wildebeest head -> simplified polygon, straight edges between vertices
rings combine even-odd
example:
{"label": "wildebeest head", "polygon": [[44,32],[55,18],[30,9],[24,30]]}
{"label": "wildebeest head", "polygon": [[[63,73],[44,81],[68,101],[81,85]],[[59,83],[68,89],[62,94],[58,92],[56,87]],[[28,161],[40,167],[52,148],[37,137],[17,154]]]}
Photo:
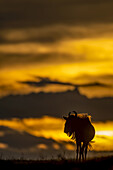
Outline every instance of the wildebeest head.
{"label": "wildebeest head", "polygon": [[68,117],[64,116],[63,118],[66,120],[64,129],[64,133],[65,133],[69,136],[71,136],[73,132],[73,127],[76,122],[77,114],[74,110],[73,113],[74,111],[74,115],[71,115],[71,112],[69,112]]}

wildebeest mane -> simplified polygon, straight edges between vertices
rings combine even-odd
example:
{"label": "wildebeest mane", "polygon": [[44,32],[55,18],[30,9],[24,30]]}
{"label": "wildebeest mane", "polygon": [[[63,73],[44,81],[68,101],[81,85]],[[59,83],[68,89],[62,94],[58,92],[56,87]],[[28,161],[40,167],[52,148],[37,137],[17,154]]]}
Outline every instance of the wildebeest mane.
{"label": "wildebeest mane", "polygon": [[89,119],[90,122],[91,120],[91,116],[86,113],[80,113],[82,114],[77,114],[77,118],[78,117],[82,119]]}

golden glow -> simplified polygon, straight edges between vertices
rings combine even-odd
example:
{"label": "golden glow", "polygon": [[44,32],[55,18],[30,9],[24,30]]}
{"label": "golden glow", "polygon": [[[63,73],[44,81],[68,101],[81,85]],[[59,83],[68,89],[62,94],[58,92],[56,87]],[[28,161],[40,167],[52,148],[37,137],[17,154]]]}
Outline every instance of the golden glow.
{"label": "golden glow", "polygon": [[47,145],[43,144],[38,144],[37,147],[39,149],[47,149]]}
{"label": "golden glow", "polygon": [[4,149],[8,148],[8,145],[3,143],[0,143],[0,149]]}
{"label": "golden glow", "polygon": [[4,136],[4,132],[2,131],[0,131],[0,137]]}
{"label": "golden glow", "polygon": [[113,136],[113,131],[107,130],[105,131],[98,131],[97,130],[96,135],[102,136],[106,136],[109,137]]}
{"label": "golden glow", "polygon": [[[68,144],[67,142],[72,141],[64,132],[64,126],[65,120],[58,118],[56,118],[45,116],[41,118],[34,118],[18,119],[4,120],[0,120],[0,126],[5,126],[20,132],[26,132],[37,137],[41,137],[54,139],[57,142],[62,143],[64,140],[66,143],[64,144],[67,150],[74,150],[74,145]],[[106,150],[108,151],[113,150],[113,121],[110,121],[106,122],[98,122],[93,123],[94,127],[95,127],[96,133],[95,138],[92,140],[95,141],[91,143],[93,150],[100,151]],[[48,147],[43,144],[39,144],[41,145],[37,145],[37,148],[46,149]],[[53,146],[54,149],[59,149],[59,146],[56,142]]]}
{"label": "golden glow", "polygon": [[54,149],[59,150],[60,148],[61,147],[57,144],[55,143],[52,145]]}
{"label": "golden glow", "polygon": [[[33,77],[36,76],[48,77],[52,80],[57,80],[63,82],[68,82],[77,84],[81,83],[86,83],[96,81],[100,81],[101,76],[107,75],[113,75],[113,63],[110,61],[106,62],[104,61],[100,63],[93,62],[81,63],[68,64],[64,64],[53,66],[44,66],[40,67],[33,65],[33,67],[27,67],[26,69],[18,68],[14,69],[16,70],[10,70],[12,69],[1,71],[0,75],[1,79],[0,84],[0,93],[1,97],[10,94],[27,94],[33,92],[38,92],[42,91],[47,92],[59,92],[69,90],[67,89],[73,90],[73,86],[53,85],[49,85],[42,87],[35,87],[29,86],[25,84],[19,83],[21,81],[36,81],[36,78]],[[80,90],[81,93],[84,94],[89,97],[93,97],[98,96],[98,97],[109,96],[113,96],[113,81],[111,78],[107,83],[109,82],[109,83],[110,87],[81,87]],[[103,77],[102,83],[106,83],[106,81]],[[82,79],[81,75],[86,75],[84,79]],[[88,73],[91,76],[87,76]],[[94,76],[94,80],[92,79]]]}
{"label": "golden glow", "polygon": [[67,150],[75,150],[75,146],[74,146],[70,144],[66,144],[65,146]]}
{"label": "golden glow", "polygon": [[[82,61],[86,62],[87,61],[102,61],[107,60],[105,61],[112,60],[113,62],[113,47],[112,49],[113,43],[113,39],[102,38],[98,38],[94,39],[95,38],[89,39],[88,38],[86,39],[75,40],[71,39],[63,40],[59,42],[53,43],[49,45],[50,44],[42,45],[44,44],[34,43],[27,43],[9,44],[1,44],[0,47],[0,52],[3,54],[25,54],[40,54],[53,53],[66,54],[73,55],[73,61],[78,61],[78,62]],[[53,61],[51,58],[50,62]],[[60,61],[62,61],[61,58]],[[75,54],[75,58],[74,56]]]}
{"label": "golden glow", "polygon": [[[15,53],[19,55],[20,54],[23,56],[19,58],[15,55],[14,60],[9,61],[7,57],[7,64],[3,56],[2,62],[0,74],[0,97],[5,96],[11,94],[27,94],[33,92],[38,92],[42,91],[47,92],[59,92],[68,90],[73,90],[73,86],[53,85],[49,85],[42,87],[32,87],[25,84],[20,83],[20,81],[36,81],[36,76],[48,77],[52,80],[56,80],[64,82],[74,83],[77,84],[81,83],[81,84],[85,83],[96,82],[94,81],[100,82],[101,77],[103,77],[102,83],[110,85],[110,87],[81,87],[80,92],[90,98],[93,97],[98,97],[113,96],[113,79],[109,79],[109,75],[113,75],[113,39],[109,37],[88,38],[72,39],[62,39],[62,40],[47,44],[48,43],[30,43],[32,42],[27,43],[7,44],[0,44],[0,52],[5,55],[10,53],[14,55]],[[47,57],[42,56],[43,60],[42,61],[40,56],[32,57],[32,55],[43,54]],[[108,75],[108,81],[102,76]],[[54,54],[58,54],[58,57],[54,57]],[[30,55],[27,58],[22,55]],[[80,76],[84,74],[84,78]]]}
{"label": "golden glow", "polygon": [[[30,86],[20,82],[29,81],[41,81],[36,77],[40,76],[43,77],[47,77],[51,80],[55,81],[56,80],[63,82],[68,82],[74,84],[80,84],[97,82],[102,83],[109,86],[79,87],[80,93],[90,98],[95,97],[104,97],[109,96],[113,97],[113,34],[112,32],[113,24],[111,25],[96,25],[91,25],[86,28],[84,27],[69,27],[57,26],[38,29],[38,30],[34,28],[25,30],[5,30],[0,33],[3,39],[13,42],[12,43],[0,44],[0,97],[6,96],[12,94],[14,95],[19,94],[28,94],[33,92],[37,93],[41,91],[46,92],[63,92],[68,90],[72,90],[75,88],[71,85],[49,84],[41,87]],[[66,141],[67,143],[71,139],[63,132],[64,126],[64,119],[56,118],[46,116],[41,118],[18,119],[4,120],[0,120],[0,126],[5,126],[23,133],[26,132],[37,137],[44,137],[48,139],[51,138],[58,142]],[[96,131],[96,135],[92,144],[94,150],[113,150],[113,122],[111,121],[103,123],[99,122],[94,123]],[[58,30],[58,32],[62,29],[68,32],[70,32],[73,38],[67,38],[67,36],[57,41],[53,41],[52,43],[34,42],[28,41],[31,39],[43,37],[50,35]],[[70,144],[65,144],[65,149],[73,150],[74,146]],[[47,149],[47,146],[44,144],[40,144],[36,147],[42,149]],[[55,143],[52,147],[56,150],[60,148],[58,144]],[[4,148],[8,146],[0,142],[0,148]],[[0,131],[0,136],[5,136],[4,132]],[[13,43],[16,39],[18,43]],[[20,43],[22,39],[24,43]]]}

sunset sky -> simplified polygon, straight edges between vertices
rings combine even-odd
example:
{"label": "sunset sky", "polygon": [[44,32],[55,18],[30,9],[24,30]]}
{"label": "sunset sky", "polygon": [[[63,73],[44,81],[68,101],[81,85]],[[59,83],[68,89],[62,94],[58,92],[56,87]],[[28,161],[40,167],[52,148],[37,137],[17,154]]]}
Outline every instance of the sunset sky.
{"label": "sunset sky", "polygon": [[[69,111],[75,110],[79,113],[87,113],[91,114],[93,123],[96,129],[96,135],[93,146],[93,150],[100,151],[106,150],[111,152],[113,149],[112,142],[113,144],[113,4],[112,0],[91,0],[34,0],[1,0],[0,3],[0,149],[3,151],[10,150],[17,151],[22,145],[25,151],[23,143],[20,147],[19,142],[16,138],[20,139],[29,140],[29,151],[33,152],[37,147],[37,149],[47,150],[52,141],[53,150],[58,150],[65,145],[65,149],[73,150],[74,146],[68,137],[63,133],[64,121],[62,118],[63,115],[67,115]],[[12,141],[15,145],[10,145]],[[50,130],[50,125],[52,129]]]}

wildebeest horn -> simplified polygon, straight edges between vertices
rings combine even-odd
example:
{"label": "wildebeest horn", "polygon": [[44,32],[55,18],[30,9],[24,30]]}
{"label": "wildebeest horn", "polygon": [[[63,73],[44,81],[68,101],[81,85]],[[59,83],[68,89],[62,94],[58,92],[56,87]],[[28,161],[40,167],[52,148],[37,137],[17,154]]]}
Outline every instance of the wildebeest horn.
{"label": "wildebeest horn", "polygon": [[74,112],[76,117],[77,117],[77,112],[76,111],[72,111]]}
{"label": "wildebeest horn", "polygon": [[65,116],[62,117],[66,120],[67,120],[67,117]]}

